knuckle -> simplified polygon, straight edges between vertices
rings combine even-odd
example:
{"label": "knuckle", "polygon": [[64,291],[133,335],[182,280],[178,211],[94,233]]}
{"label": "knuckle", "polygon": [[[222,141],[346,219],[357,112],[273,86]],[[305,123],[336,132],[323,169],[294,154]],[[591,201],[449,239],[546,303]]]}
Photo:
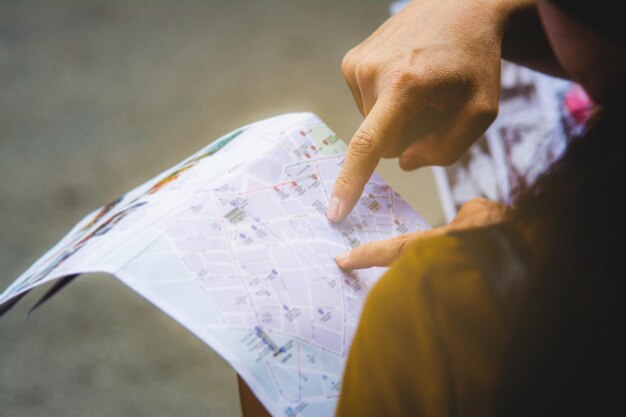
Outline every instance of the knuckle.
{"label": "knuckle", "polygon": [[350,149],[355,156],[360,157],[367,156],[371,153],[376,151],[379,146],[379,140],[376,138],[378,137],[375,131],[371,129],[359,129],[355,134],[349,145]]}
{"label": "knuckle", "polygon": [[369,64],[368,62],[358,62],[354,67],[354,74],[357,84],[360,86],[366,85],[368,83],[374,78],[375,70],[374,66]]}
{"label": "knuckle", "polygon": [[341,173],[344,175],[339,175],[336,180],[334,186],[335,190],[341,193],[345,192],[345,191],[350,189],[354,187],[353,186],[352,173],[348,171],[347,173],[345,170]]}
{"label": "knuckle", "polygon": [[353,250],[351,257],[352,257],[353,262],[357,262],[360,265],[371,264],[373,259],[377,252],[375,244],[371,243],[364,243]]}
{"label": "knuckle", "polygon": [[349,76],[353,75],[355,71],[354,56],[354,50],[349,50],[344,56],[341,62],[341,69],[344,76]]}
{"label": "knuckle", "polygon": [[377,248],[375,244],[369,243],[367,243],[363,245],[363,255],[364,259],[368,260],[372,260],[376,254],[377,252]]}
{"label": "knuckle", "polygon": [[392,259],[389,261],[393,260],[399,256],[404,250],[408,241],[406,235],[404,235],[396,239],[390,240],[389,245],[390,251],[392,255]]}
{"label": "knuckle", "polygon": [[419,79],[415,73],[408,69],[399,69],[389,73],[385,81],[385,92],[391,93],[386,97],[391,99],[386,102],[387,108],[391,108],[398,112],[403,112],[409,114],[413,114],[417,113],[421,102],[420,98],[423,92],[421,88]]}
{"label": "knuckle", "polygon": [[498,108],[498,103],[486,102],[476,104],[472,114],[472,117],[475,123],[479,126],[481,130],[487,128],[497,117],[499,109]]}
{"label": "knuckle", "polygon": [[482,208],[489,205],[490,201],[486,199],[481,197],[471,199],[462,205],[461,210],[466,211],[473,211],[473,210]]}
{"label": "knuckle", "polygon": [[477,206],[489,205],[493,202],[483,197],[476,197],[469,201],[468,204],[476,205]]}
{"label": "knuckle", "polygon": [[387,79],[387,84],[388,88],[397,90],[401,90],[406,88],[411,85],[416,76],[414,72],[408,68],[400,67],[393,70],[388,74]]}
{"label": "knuckle", "polygon": [[483,198],[475,198],[463,204],[456,217],[453,223],[459,226],[468,227],[483,226],[501,221],[506,207],[497,202]]}

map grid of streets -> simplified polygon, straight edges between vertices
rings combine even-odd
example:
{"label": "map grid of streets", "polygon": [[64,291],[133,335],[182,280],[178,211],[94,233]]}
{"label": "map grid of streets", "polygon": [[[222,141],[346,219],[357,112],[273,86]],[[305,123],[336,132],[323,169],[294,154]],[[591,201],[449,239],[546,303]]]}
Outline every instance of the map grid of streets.
{"label": "map grid of streets", "polygon": [[332,187],[345,157],[345,144],[312,113],[299,113],[280,116],[244,127],[224,137],[158,177],[120,198],[109,212],[84,221],[0,296],[0,304],[34,286],[73,273],[103,271],[113,274],[201,338],[234,367],[273,416],[332,416],[339,393],[344,362],[368,291],[385,270],[381,268],[343,272],[334,261],[335,256],[362,243],[429,228],[425,221],[378,176],[372,177],[352,215],[336,226],[328,221],[325,215]]}

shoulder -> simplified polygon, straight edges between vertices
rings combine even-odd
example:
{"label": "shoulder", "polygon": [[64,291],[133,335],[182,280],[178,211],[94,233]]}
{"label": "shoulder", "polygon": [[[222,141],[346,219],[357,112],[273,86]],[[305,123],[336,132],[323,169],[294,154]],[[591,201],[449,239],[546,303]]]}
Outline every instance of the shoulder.
{"label": "shoulder", "polygon": [[372,303],[385,302],[385,298],[401,296],[409,298],[414,302],[428,303],[430,307],[435,306],[473,311],[478,311],[479,305],[488,305],[494,308],[499,315],[508,316],[506,306],[514,300],[525,276],[531,259],[529,250],[515,231],[508,226],[502,224],[485,228],[426,238],[414,242],[390,268],[373,289],[369,297]]}
{"label": "shoulder", "polygon": [[435,313],[438,289],[432,288],[441,274],[448,275],[452,269],[472,266],[471,260],[458,240],[448,236],[427,238],[412,245],[376,284],[370,292],[366,300],[348,358],[337,412],[338,416],[416,415],[431,416],[451,415],[449,381],[445,354],[441,348],[438,320]]}
{"label": "shoulder", "polygon": [[427,416],[480,414],[488,415],[498,370],[508,335],[505,317],[502,313],[499,297],[483,268],[481,257],[471,248],[465,236],[447,235],[421,239],[411,245],[372,289],[366,300],[358,328],[348,359],[345,382],[340,400],[340,410],[355,409],[358,397],[365,392],[370,399],[358,409],[367,415],[418,414]]}

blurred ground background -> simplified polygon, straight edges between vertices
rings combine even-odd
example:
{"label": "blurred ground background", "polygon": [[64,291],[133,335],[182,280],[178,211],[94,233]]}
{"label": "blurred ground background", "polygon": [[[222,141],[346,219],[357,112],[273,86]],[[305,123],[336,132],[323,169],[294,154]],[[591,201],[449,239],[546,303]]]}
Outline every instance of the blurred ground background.
{"label": "blurred ground background", "polygon": [[[342,137],[348,139],[361,120],[338,67],[344,53],[367,36],[388,17],[388,0],[300,1],[70,1],[20,1],[0,0],[0,290],[11,282],[86,213],[167,168],[219,136],[239,126],[269,116],[292,111],[315,111]],[[234,373],[216,354],[179,325],[111,277],[91,275],[77,281],[25,322],[23,316],[33,295],[0,320],[0,416],[236,416],[240,414]],[[389,161],[379,170],[431,224],[440,224],[443,220],[430,170],[404,174]]]}

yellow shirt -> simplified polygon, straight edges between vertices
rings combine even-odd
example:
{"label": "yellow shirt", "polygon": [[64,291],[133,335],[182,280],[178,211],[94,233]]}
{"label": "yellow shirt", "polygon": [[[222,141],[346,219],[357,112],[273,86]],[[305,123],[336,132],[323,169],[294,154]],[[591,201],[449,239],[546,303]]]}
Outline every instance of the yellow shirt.
{"label": "yellow shirt", "polygon": [[439,236],[418,241],[410,247],[373,288],[366,301],[359,326],[352,344],[344,375],[336,416],[402,416],[406,415],[427,416],[486,416],[491,414],[498,371],[508,337],[506,319],[502,309],[502,292],[487,279],[481,265],[458,236]]}

